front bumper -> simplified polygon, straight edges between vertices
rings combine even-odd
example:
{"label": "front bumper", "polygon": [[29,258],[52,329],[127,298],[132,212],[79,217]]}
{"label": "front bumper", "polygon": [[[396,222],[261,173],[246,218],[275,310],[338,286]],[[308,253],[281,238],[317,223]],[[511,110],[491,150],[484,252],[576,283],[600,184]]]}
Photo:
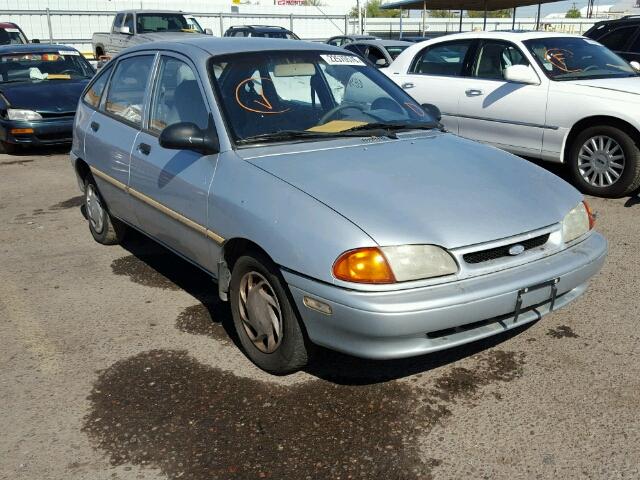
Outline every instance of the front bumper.
{"label": "front bumper", "polygon": [[[51,118],[34,121],[16,121],[0,119],[0,138],[3,142],[20,145],[50,145],[67,143],[71,143],[74,117],[62,117],[58,118]],[[19,134],[15,134],[11,133],[12,129],[32,129],[33,133]]]}
{"label": "front bumper", "polygon": [[[557,309],[569,303],[586,291],[588,280],[602,268],[607,252],[607,241],[599,233],[593,232],[586,240],[565,250],[539,260],[503,271],[449,283],[413,289],[379,292],[366,292],[350,290],[319,282],[288,271],[283,272],[311,340],[316,344],[364,358],[383,359],[408,357],[445,349],[491,336],[539,319],[550,311],[551,287],[538,289],[523,293],[526,288],[556,279],[557,292],[553,309]],[[305,295],[330,305],[332,313],[327,315],[306,307],[303,301]],[[522,300],[519,316],[515,314],[519,293]]]}

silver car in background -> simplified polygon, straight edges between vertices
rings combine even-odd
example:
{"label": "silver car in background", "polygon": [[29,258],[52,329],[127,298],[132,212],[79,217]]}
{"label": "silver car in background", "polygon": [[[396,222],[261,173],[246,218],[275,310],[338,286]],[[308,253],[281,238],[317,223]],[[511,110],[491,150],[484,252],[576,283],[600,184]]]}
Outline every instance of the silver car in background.
{"label": "silver car in background", "polygon": [[384,75],[351,53],[326,45],[270,39],[212,39],[204,37],[144,45],[127,50],[105,66],[83,94],[76,117],[71,161],[85,196],[90,232],[100,244],[119,242],[128,228],[134,227],[209,273],[217,281],[220,298],[230,301],[235,328],[246,355],[263,370],[282,375],[307,364],[313,343],[365,358],[386,359],[425,354],[483,338],[526,324],[572,301],[585,292],[589,279],[602,267],[607,249],[606,239],[594,231],[592,214],[578,191],[551,173],[505,152],[445,133],[427,112]]}

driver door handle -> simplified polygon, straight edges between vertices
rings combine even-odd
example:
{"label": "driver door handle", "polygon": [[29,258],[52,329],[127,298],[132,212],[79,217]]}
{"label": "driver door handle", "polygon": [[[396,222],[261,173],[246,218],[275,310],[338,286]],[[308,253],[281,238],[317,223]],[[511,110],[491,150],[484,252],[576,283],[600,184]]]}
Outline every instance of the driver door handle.
{"label": "driver door handle", "polygon": [[478,89],[469,89],[465,91],[465,94],[470,97],[478,96],[483,95],[483,91]]}
{"label": "driver door handle", "polygon": [[401,88],[406,89],[410,89],[415,87],[414,83],[408,82],[407,83],[403,83],[401,86]]}
{"label": "driver door handle", "polygon": [[145,143],[140,143],[138,146],[138,150],[144,155],[149,155],[149,154],[151,150],[151,146]]}

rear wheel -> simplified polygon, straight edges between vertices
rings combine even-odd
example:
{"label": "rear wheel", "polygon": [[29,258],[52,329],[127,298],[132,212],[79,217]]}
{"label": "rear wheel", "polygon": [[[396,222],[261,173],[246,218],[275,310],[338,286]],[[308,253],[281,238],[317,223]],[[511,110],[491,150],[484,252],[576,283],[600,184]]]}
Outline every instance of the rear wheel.
{"label": "rear wheel", "polygon": [[117,219],[112,217],[107,210],[103,199],[100,194],[93,178],[90,177],[85,180],[85,209],[90,231],[94,239],[99,243],[106,245],[113,245],[121,242],[124,237],[126,226]]}
{"label": "rear wheel", "polygon": [[586,129],[576,137],[571,147],[569,159],[569,165],[575,184],[585,193],[597,196],[610,197],[621,197],[629,194],[640,186],[640,149],[632,137],[623,130],[610,126],[594,126]]}
{"label": "rear wheel", "polygon": [[230,286],[230,297],[234,326],[243,349],[249,359],[263,370],[275,374],[286,374],[297,370],[306,365],[308,358],[307,346],[297,313],[291,303],[283,282],[275,265],[263,255],[253,253],[238,259],[233,268]]}

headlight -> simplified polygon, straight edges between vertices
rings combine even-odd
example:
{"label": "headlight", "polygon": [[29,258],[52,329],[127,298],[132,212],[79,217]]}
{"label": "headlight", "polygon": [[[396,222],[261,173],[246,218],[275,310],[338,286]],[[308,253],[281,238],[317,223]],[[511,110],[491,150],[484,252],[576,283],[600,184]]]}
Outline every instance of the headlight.
{"label": "headlight", "polygon": [[566,215],[562,222],[563,242],[568,243],[582,236],[592,229],[595,223],[594,217],[587,203],[583,201],[579,204]]}
{"label": "headlight", "polygon": [[26,120],[24,121],[37,120],[42,119],[42,116],[38,113],[34,111],[21,109],[7,109],[7,116],[9,120]]}
{"label": "headlight", "polygon": [[391,283],[423,279],[442,276],[456,273],[458,269],[456,262],[446,250],[433,245],[405,245],[407,246],[372,247],[353,250],[346,252],[339,257],[335,263],[333,269],[334,276],[339,279],[350,282],[367,283]]}

